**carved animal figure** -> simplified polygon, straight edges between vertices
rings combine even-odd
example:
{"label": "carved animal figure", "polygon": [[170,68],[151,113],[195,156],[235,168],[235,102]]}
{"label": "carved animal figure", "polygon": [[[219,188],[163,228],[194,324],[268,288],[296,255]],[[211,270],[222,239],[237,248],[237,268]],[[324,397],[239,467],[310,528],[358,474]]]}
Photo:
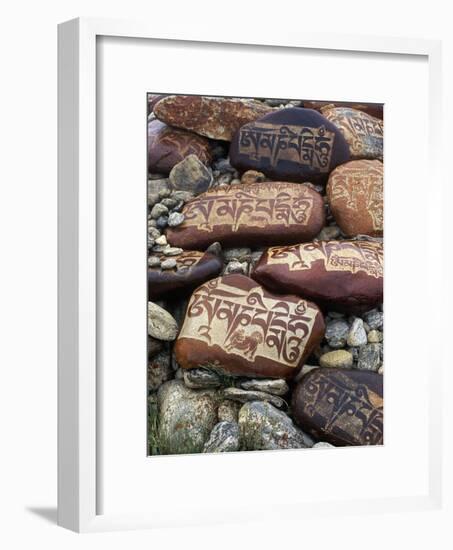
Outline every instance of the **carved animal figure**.
{"label": "carved animal figure", "polygon": [[246,337],[243,329],[238,329],[240,330],[235,331],[231,337],[229,343],[226,347],[227,352],[233,349],[244,352],[244,355],[252,358],[256,352],[257,346],[263,342],[263,336],[257,331],[255,331]]}

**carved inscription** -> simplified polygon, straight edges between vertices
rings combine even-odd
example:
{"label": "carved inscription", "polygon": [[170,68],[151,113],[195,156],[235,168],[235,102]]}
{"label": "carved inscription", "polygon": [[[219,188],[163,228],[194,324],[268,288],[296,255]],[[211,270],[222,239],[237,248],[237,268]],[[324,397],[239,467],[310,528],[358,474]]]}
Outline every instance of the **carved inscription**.
{"label": "carved inscription", "polygon": [[251,360],[260,357],[269,359],[291,367],[296,367],[303,353],[308,340],[318,311],[311,307],[302,299],[296,302],[265,296],[261,287],[257,286],[248,291],[225,284],[220,278],[212,280],[198,288],[191,297],[182,329],[179,337],[198,340],[212,346],[216,345],[229,354],[237,354]]}
{"label": "carved inscription", "polygon": [[326,271],[349,272],[354,273],[363,272],[372,277],[379,278],[383,276],[383,260],[382,247],[379,243],[363,241],[359,243],[351,241],[320,241],[298,245],[275,247],[269,248],[267,252],[267,264],[286,264],[290,271],[298,271],[310,269],[314,262],[322,259]]}
{"label": "carved inscription", "polygon": [[304,414],[310,417],[325,431],[340,437],[345,433],[356,442],[373,445],[382,444],[383,430],[383,398],[363,384],[357,382],[342,372],[331,372],[327,375],[319,371],[307,381],[304,390]]}
{"label": "carved inscription", "polygon": [[[187,270],[193,267],[198,264],[204,255],[204,252],[192,251],[185,251],[180,254],[176,256],[170,256],[176,260],[176,266],[171,270],[165,270],[168,271],[172,271]],[[169,258],[163,254],[155,254],[162,260]],[[156,267],[154,268],[148,268],[154,271],[161,271],[161,267]]]}
{"label": "carved inscription", "polygon": [[247,188],[236,192],[229,190],[219,189],[210,191],[186,204],[184,211],[185,218],[184,227],[195,226],[201,230],[211,232],[217,225],[228,225],[234,233],[242,226],[263,228],[269,225],[281,225],[286,227],[292,224],[307,225],[313,208],[313,196],[302,186],[295,191],[294,185],[276,184],[270,182],[257,185],[250,184]]}
{"label": "carved inscription", "polygon": [[247,155],[254,160],[267,159],[271,166],[275,167],[279,161],[289,161],[315,169],[321,172],[328,172],[331,158],[335,134],[322,126],[316,128],[299,125],[289,125],[260,122],[256,122],[241,128],[239,138],[239,154]]}

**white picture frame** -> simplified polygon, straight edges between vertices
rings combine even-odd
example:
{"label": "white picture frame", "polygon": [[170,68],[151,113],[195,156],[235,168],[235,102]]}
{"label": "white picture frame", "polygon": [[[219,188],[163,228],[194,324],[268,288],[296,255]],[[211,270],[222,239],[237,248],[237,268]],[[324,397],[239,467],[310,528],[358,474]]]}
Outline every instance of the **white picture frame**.
{"label": "white picture frame", "polygon": [[[161,41],[177,44],[196,43],[198,48],[208,48],[215,44],[233,44],[239,49],[248,46],[303,51],[330,51],[397,55],[425,59],[429,70],[427,97],[429,136],[427,156],[419,161],[431,167],[431,176],[440,180],[441,76],[441,45],[438,41],[359,36],[303,33],[292,35],[274,29],[272,34],[257,29],[245,36],[238,31],[200,30],[176,34],[162,29],[162,25],[135,22],[81,18],[59,25],[59,95],[59,248],[59,394],[58,449],[59,461],[58,484],[58,524],[78,532],[216,522],[219,518],[214,505],[211,513],[205,511],[193,518],[162,513],[158,516],[137,510],[132,513],[98,513],[103,506],[100,490],[104,449],[100,442],[99,406],[104,380],[99,371],[101,322],[99,288],[101,272],[98,268],[100,217],[104,192],[96,185],[100,176],[97,157],[100,153],[98,141],[100,121],[96,106],[99,81],[98,38],[105,37]],[[429,413],[426,466],[427,486],[420,494],[365,499],[345,494],[349,511],[372,511],[440,509],[442,500],[441,449],[441,388],[439,383],[442,358],[439,351],[429,376],[427,409]],[[334,513],[339,501],[325,500],[309,502],[294,502],[293,517],[300,513],[312,515]],[[222,511],[222,521],[245,521],[254,519],[259,510],[241,506],[240,514],[227,506]],[[442,187],[438,186],[429,202],[430,228],[434,235],[441,222],[433,200],[442,202]],[[429,288],[434,298],[442,291],[440,274],[430,269]],[[192,467],[200,457],[205,468],[211,461],[227,460],[219,456],[183,457]],[[432,244],[428,252],[432,262],[439,262],[441,246]],[[323,451],[318,457],[325,464],[333,458]],[[252,452],[239,460],[253,461]],[[174,461],[175,457],[159,457],[159,461]],[[282,460],[276,452],[271,461]]]}

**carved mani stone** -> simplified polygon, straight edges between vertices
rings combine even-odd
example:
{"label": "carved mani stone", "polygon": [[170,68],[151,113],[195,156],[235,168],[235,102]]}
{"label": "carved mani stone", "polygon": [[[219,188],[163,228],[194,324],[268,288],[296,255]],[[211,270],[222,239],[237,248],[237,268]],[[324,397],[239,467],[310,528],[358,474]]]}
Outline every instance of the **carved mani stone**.
{"label": "carved mani stone", "polygon": [[[191,290],[207,280],[217,276],[221,271],[223,267],[223,263],[222,258],[206,252],[190,251],[185,251],[173,257],[176,262],[176,266],[172,269],[162,270],[159,266],[148,268],[148,295],[150,299],[160,298],[164,296],[174,297],[175,293],[186,292]],[[153,254],[163,261],[167,257],[162,253]]]}
{"label": "carved mani stone", "polygon": [[167,229],[167,239],[172,245],[188,249],[204,249],[216,240],[225,246],[263,246],[283,243],[287,244],[309,240],[315,237],[324,226],[325,220],[323,201],[319,193],[305,185],[282,182],[261,182],[252,184],[239,184],[226,188],[218,188],[209,190],[190,201],[183,207],[184,221],[179,227]]}
{"label": "carved mani stone", "polygon": [[349,146],[351,155],[351,159],[383,159],[383,148],[384,128],[383,121],[356,109],[341,107],[335,107],[332,104],[321,109],[322,114],[340,129]]}
{"label": "carved mani stone", "polygon": [[383,243],[364,241],[317,241],[291,246],[273,247],[264,252],[251,275],[254,280],[275,291],[293,293],[314,301],[320,306],[334,310],[355,313],[366,311],[381,303],[383,298]]}
{"label": "carved mani stone", "polygon": [[313,109],[322,112],[322,109],[327,106],[342,107],[346,107],[361,111],[376,118],[383,119],[383,104],[373,103],[342,102],[340,101],[322,101],[302,100],[303,106],[306,108]]}
{"label": "carved mani stone", "polygon": [[330,174],[326,192],[331,211],[339,227],[346,236],[354,236],[362,234],[378,237],[383,236],[383,164],[378,160],[355,160],[338,167]]}
{"label": "carved mani stone", "polygon": [[298,182],[309,181],[317,183],[326,181],[328,175],[336,166],[350,160],[350,154],[348,145],[339,129],[318,112],[310,109],[298,108],[288,108],[278,110],[242,127],[235,135],[230,148],[230,163],[240,171],[253,170],[261,171],[272,179]]}
{"label": "carved mani stone", "polygon": [[292,406],[293,416],[300,427],[320,439],[338,446],[349,445],[383,445],[383,376],[373,372],[344,369],[318,368],[311,371],[300,380],[293,393]]}
{"label": "carved mani stone", "polygon": [[272,111],[270,107],[258,101],[239,99],[199,96],[173,95],[164,98],[155,105],[153,110],[156,117],[167,124],[195,132],[199,134],[213,139],[230,141],[234,133],[242,126],[247,123],[255,120]]}
{"label": "carved mani stone", "polygon": [[184,322],[174,348],[178,364],[183,368],[189,369],[201,366],[215,369],[236,375],[265,378],[291,378],[295,376],[312,350],[318,345],[324,334],[324,322],[322,314],[316,305],[293,295],[274,295],[246,276],[233,274],[211,280],[195,290],[189,302]]}
{"label": "carved mani stone", "polygon": [[168,174],[174,166],[188,156],[192,154],[196,155],[201,162],[206,165],[210,163],[212,159],[209,141],[205,138],[191,132],[170,127],[155,118],[154,120],[148,122],[148,170],[155,173]]}

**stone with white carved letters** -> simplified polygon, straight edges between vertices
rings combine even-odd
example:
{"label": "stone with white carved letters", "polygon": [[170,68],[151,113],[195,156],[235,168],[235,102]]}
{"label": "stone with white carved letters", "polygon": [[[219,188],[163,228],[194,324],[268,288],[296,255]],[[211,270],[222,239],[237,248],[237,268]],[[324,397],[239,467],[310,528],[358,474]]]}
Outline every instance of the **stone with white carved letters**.
{"label": "stone with white carved letters", "polygon": [[268,288],[278,292],[293,293],[314,301],[320,306],[329,310],[356,313],[364,312],[381,303],[383,298],[383,246],[381,242],[365,241],[345,241],[319,241],[289,246],[272,247],[266,250],[251,274],[252,278]]}
{"label": "stone with white carved letters", "polygon": [[345,369],[317,368],[305,375],[298,384],[293,392],[292,405],[293,416],[300,427],[317,438],[337,446],[352,445],[383,445],[383,377],[374,372]]}
{"label": "stone with white carved letters", "polygon": [[178,364],[185,369],[204,367],[230,374],[249,377],[290,379],[296,375],[312,351],[320,342],[324,334],[324,321],[322,313],[315,304],[293,295],[278,295],[271,293],[246,276],[234,274],[216,278],[202,285],[193,292],[186,311],[185,319],[174,348]]}
{"label": "stone with white carved letters", "polygon": [[378,160],[355,160],[338,167],[330,174],[326,190],[328,200],[331,211],[339,227],[346,236],[366,235],[380,238],[383,234],[383,163]]}
{"label": "stone with white carved letters", "polygon": [[278,110],[241,127],[233,138],[230,149],[230,163],[240,171],[255,170],[262,172],[271,179],[286,181],[324,183],[327,179],[328,175],[337,166],[351,159],[349,147],[340,130],[331,122],[315,110],[295,107]]}
{"label": "stone with white carved letters", "polygon": [[289,244],[310,240],[316,236],[325,224],[325,217],[323,200],[320,194],[306,185],[286,182],[258,182],[260,183],[239,184],[226,188],[211,189],[191,200],[183,208],[184,222],[177,227],[167,229],[167,240],[171,245],[187,249],[203,250],[212,243],[217,241],[226,247],[242,246],[269,246],[275,244]]}

